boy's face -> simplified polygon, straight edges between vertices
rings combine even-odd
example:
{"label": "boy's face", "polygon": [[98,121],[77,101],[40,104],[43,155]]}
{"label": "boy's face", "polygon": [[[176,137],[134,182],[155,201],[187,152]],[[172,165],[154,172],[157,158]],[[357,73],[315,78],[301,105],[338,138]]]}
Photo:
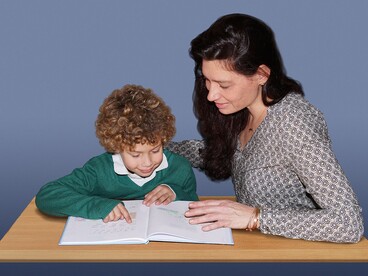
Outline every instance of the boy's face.
{"label": "boy's face", "polygon": [[124,149],[120,154],[125,165],[128,170],[142,177],[149,177],[157,167],[161,164],[163,157],[163,148],[161,142],[155,145],[145,144],[138,144],[132,149]]}

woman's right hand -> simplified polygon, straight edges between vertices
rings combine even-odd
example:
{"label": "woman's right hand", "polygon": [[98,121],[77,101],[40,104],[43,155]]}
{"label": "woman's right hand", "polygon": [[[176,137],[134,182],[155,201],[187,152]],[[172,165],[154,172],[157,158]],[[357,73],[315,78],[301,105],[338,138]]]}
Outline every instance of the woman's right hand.
{"label": "woman's right hand", "polygon": [[132,221],[132,220],[128,211],[122,203],[119,203],[119,204],[115,206],[113,210],[102,220],[106,223],[112,221],[116,221],[120,219],[125,219],[127,223],[131,223]]}
{"label": "woman's right hand", "polygon": [[197,224],[206,223],[206,225],[202,227],[202,231],[208,231],[213,230],[219,228],[226,227],[234,229],[246,229],[249,224],[251,219],[254,218],[255,208],[236,202],[228,200],[207,200],[203,201],[190,202],[189,206],[189,210],[185,214],[186,218],[190,218],[189,223],[192,224]]}

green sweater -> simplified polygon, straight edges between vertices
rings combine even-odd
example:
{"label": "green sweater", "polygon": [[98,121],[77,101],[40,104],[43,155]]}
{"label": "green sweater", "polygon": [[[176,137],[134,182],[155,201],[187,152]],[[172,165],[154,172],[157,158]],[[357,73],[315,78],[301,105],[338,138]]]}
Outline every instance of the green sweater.
{"label": "green sweater", "polygon": [[114,170],[114,166],[111,154],[107,153],[102,154],[91,159],[81,168],[77,168],[70,174],[44,185],[40,190],[36,196],[36,206],[43,212],[50,215],[59,216],[74,216],[92,219],[103,219],[111,212],[113,208],[123,200],[136,199],[143,199],[146,194],[161,184],[167,184],[176,194],[176,200],[183,200],[194,201],[199,199],[196,193],[196,180],[192,169],[188,161],[184,158],[167,150],[163,150],[168,162],[168,168],[156,172],[156,177],[146,183],[141,187],[133,182],[127,175],[118,175]]}

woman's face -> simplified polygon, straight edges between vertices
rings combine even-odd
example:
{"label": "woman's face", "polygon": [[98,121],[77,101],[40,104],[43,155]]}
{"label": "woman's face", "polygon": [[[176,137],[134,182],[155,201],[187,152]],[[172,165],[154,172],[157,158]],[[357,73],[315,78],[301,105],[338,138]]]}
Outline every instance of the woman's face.
{"label": "woman's face", "polygon": [[264,84],[264,76],[261,76],[257,73],[252,76],[245,76],[227,68],[226,65],[226,61],[222,60],[203,60],[202,65],[202,72],[205,79],[206,87],[208,91],[207,99],[211,102],[214,102],[218,109],[223,114],[230,114],[235,113],[245,108],[251,108],[261,102],[262,102],[261,95],[261,85]]}

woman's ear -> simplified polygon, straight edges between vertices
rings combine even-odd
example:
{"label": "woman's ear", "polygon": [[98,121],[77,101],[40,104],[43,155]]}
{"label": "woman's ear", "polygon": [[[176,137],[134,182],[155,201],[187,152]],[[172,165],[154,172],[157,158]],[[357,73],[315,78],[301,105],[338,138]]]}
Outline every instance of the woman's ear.
{"label": "woman's ear", "polygon": [[257,70],[257,74],[259,78],[259,83],[260,85],[264,85],[267,81],[270,75],[271,71],[269,67],[263,64],[259,66]]}

